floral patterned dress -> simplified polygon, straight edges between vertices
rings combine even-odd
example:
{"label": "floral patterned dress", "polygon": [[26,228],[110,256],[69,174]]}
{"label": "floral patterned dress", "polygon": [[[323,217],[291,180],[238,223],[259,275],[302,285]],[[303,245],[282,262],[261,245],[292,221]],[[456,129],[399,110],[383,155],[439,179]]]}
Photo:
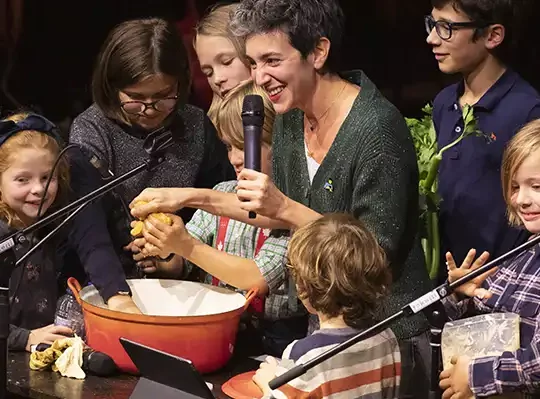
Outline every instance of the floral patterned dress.
{"label": "floral patterned dress", "polygon": [[[9,350],[24,350],[31,330],[53,323],[58,295],[57,280],[57,267],[56,244],[49,242],[32,254],[27,261],[13,271],[10,281],[10,333],[8,339]],[[20,259],[41,238],[36,236],[26,241],[26,245],[18,246],[15,251],[16,259]],[[0,234],[4,236],[12,232],[4,222],[0,221]]]}

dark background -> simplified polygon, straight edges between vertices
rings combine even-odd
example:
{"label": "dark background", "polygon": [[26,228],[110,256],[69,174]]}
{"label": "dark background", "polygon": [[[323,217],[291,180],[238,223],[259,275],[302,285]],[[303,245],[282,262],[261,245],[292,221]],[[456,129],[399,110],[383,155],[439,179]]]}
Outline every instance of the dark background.
{"label": "dark background", "polygon": [[[32,106],[56,122],[64,121],[69,124],[69,120],[88,106],[91,101],[89,86],[94,60],[109,30],[118,23],[127,19],[146,16],[160,16],[179,21],[179,30],[190,32],[197,15],[201,15],[207,7],[216,2],[205,0],[98,0],[81,2],[62,0],[0,0],[0,26],[4,40],[0,40],[0,73],[3,77],[0,93],[0,110],[3,116],[21,106]],[[342,69],[362,69],[406,116],[418,115],[420,108],[432,99],[442,87],[458,77],[441,74],[426,42],[423,17],[431,11],[430,0],[341,0],[347,18],[345,39],[342,55]],[[529,19],[518,22],[523,40],[517,48],[511,65],[540,90],[540,60],[537,29],[540,1],[532,1],[532,8],[526,14]],[[16,46],[8,37],[13,22],[6,17],[19,1],[23,2],[22,28]],[[204,101],[194,93],[192,102],[204,105]],[[10,61],[12,69],[7,71]],[[185,38],[188,45],[191,39]]]}

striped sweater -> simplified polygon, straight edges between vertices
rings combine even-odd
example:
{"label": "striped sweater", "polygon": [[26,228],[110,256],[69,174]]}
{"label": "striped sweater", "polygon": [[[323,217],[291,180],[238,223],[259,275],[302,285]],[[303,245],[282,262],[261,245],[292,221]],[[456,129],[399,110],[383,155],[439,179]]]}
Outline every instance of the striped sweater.
{"label": "striped sweater", "polygon": [[[385,399],[398,398],[401,369],[399,345],[393,332],[389,328],[381,333],[360,342],[316,366],[303,375],[271,393],[275,399],[287,398],[314,398],[349,399],[357,398],[368,399]],[[316,357],[322,353],[356,335],[360,331],[350,328],[340,329],[322,329],[305,338],[295,341],[288,346],[284,352],[278,368],[277,375],[282,374],[296,364],[305,362]]]}

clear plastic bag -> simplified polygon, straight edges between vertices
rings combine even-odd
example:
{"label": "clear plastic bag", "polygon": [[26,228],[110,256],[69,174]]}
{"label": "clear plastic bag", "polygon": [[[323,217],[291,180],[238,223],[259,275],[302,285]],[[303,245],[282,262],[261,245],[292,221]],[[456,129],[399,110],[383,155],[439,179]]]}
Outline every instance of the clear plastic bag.
{"label": "clear plastic bag", "polygon": [[494,313],[476,316],[455,321],[447,322],[444,327],[441,338],[441,346],[444,370],[449,367],[452,356],[456,356],[465,355],[473,358],[499,355],[506,351],[514,351],[520,348],[519,328],[520,324],[520,316],[513,313]]}
{"label": "clear plastic bag", "polygon": [[[460,356],[464,355],[472,358],[476,358],[488,356],[497,356],[506,351],[515,351],[520,348],[520,315],[512,313],[490,313],[445,323],[441,337],[441,349],[444,369],[451,367],[451,358],[454,356]],[[522,393],[513,393],[492,397],[502,399],[516,399],[524,397]]]}

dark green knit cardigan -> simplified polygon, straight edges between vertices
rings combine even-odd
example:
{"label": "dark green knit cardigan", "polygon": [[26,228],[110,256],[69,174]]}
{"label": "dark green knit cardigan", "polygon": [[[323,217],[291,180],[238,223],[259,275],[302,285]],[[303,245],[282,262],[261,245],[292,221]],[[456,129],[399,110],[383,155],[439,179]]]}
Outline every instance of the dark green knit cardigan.
{"label": "dark green knit cardigan", "polygon": [[[415,151],[410,133],[400,112],[380,93],[372,82],[360,71],[354,71],[341,75],[362,89],[310,185],[304,144],[303,111],[293,110],[277,118],[274,129],[273,142],[273,178],[276,184],[288,197],[307,206],[320,213],[341,212],[351,213],[362,220],[376,236],[389,257],[394,281],[390,293],[385,299],[380,317],[388,316],[429,290],[430,285],[418,234],[418,173]],[[424,316],[416,316],[396,322],[392,328],[399,340],[417,335],[428,328]]]}

